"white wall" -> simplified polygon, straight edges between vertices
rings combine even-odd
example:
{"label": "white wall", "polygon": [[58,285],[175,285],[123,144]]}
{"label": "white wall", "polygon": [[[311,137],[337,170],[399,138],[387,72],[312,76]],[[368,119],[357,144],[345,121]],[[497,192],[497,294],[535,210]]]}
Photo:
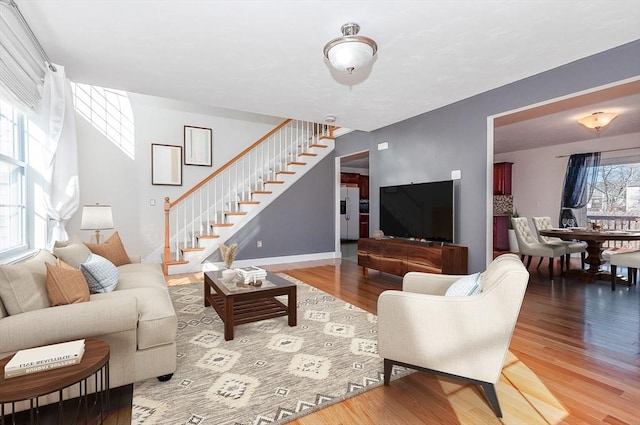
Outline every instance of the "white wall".
{"label": "white wall", "polygon": [[[494,162],[510,162],[514,163],[512,171],[512,190],[515,208],[522,217],[542,216],[550,216],[554,225],[558,225],[562,189],[569,155],[579,153],[602,151],[602,159],[640,155],[640,132],[621,136],[592,138],[588,140],[543,148],[519,151],[495,155]],[[634,148],[627,150],[608,152],[612,150]]]}
{"label": "white wall", "polygon": [[[145,256],[163,243],[164,222],[163,197],[177,198],[196,183],[221,166],[283,121],[279,118],[206,107],[146,95],[130,94],[135,123],[135,159],[131,159],[99,132],[81,116],[77,115],[80,198],[81,205],[100,203],[112,205],[115,230],[119,231],[128,254]],[[183,186],[155,186],[151,184],[151,143],[183,146],[183,125],[213,128],[213,167],[183,166]],[[93,231],[80,230],[81,207],[67,225],[68,235],[78,235],[85,241],[89,241]],[[114,231],[104,231],[106,237]],[[153,199],[155,206],[149,205]]]}

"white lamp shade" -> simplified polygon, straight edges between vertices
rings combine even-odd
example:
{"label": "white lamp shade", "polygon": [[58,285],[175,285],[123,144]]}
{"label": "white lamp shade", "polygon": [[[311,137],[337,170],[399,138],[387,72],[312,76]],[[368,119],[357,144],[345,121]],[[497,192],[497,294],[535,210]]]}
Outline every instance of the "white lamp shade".
{"label": "white lamp shade", "polygon": [[81,221],[81,230],[96,230],[113,229],[113,224],[112,211],[110,205],[101,205],[97,204],[92,206],[84,206]]}
{"label": "white lamp shade", "polygon": [[335,45],[328,50],[327,55],[330,62],[333,67],[339,70],[346,71],[357,69],[367,65],[373,59],[374,51],[372,47],[368,44],[360,41],[355,40],[353,41],[345,41]]}

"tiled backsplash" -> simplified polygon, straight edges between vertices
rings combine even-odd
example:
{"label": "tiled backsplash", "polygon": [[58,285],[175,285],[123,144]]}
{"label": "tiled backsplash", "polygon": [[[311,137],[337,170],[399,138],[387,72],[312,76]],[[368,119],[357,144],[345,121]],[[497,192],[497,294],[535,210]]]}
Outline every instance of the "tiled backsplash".
{"label": "tiled backsplash", "polygon": [[493,200],[493,214],[509,214],[513,212],[513,199],[512,195],[494,195]]}

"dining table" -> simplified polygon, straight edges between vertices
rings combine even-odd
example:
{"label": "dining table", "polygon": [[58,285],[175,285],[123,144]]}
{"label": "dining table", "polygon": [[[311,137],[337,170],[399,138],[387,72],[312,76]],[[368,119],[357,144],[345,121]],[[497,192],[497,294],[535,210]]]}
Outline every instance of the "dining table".
{"label": "dining table", "polygon": [[587,280],[609,280],[611,276],[610,272],[602,267],[602,261],[601,254],[603,250],[602,245],[607,241],[640,241],[640,231],[616,230],[592,230],[585,228],[552,228],[544,230],[540,230],[539,234],[543,236],[559,238],[568,241],[577,240],[587,242],[587,257],[585,261],[590,267],[581,272],[583,276]]}

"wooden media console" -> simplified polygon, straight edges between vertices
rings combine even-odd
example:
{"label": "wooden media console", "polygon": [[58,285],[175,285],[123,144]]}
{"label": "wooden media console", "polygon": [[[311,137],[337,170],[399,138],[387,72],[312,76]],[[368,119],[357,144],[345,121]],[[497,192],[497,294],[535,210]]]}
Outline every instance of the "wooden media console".
{"label": "wooden media console", "polygon": [[450,244],[442,244],[438,242],[424,242],[390,238],[375,239],[371,238],[360,238],[358,242],[358,265],[362,267],[365,274],[368,268],[395,275],[402,276],[408,272],[412,271],[445,274],[468,274],[468,247]]}

